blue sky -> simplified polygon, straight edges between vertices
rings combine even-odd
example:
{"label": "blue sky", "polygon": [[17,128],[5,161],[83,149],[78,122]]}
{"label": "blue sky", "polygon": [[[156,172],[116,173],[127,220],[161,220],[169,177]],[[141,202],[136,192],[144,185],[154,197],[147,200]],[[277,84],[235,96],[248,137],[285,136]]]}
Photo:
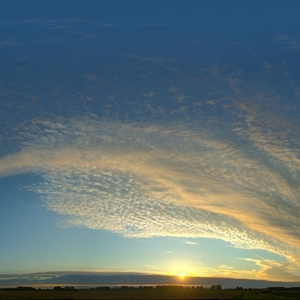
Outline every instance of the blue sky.
{"label": "blue sky", "polygon": [[209,276],[291,281],[300,281],[299,210],[300,130],[299,73],[298,65],[300,46],[298,11],[298,1],[92,1],[85,3],[81,1],[9,1],[1,3],[0,77],[0,205],[1,243],[0,274],[70,271],[90,271],[137,272],[172,275]]}

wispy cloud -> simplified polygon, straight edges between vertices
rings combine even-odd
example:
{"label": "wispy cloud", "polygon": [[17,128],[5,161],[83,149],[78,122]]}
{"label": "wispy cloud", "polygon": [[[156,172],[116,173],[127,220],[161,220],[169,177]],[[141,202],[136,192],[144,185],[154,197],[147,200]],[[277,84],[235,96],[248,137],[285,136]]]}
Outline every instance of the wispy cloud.
{"label": "wispy cloud", "polygon": [[[290,177],[297,167],[291,164],[286,156],[286,147],[281,143],[276,144],[276,151],[269,150],[271,141],[264,139],[262,155],[254,156],[253,152],[263,138],[250,128],[249,133],[252,139],[246,148],[240,140],[222,138],[223,131],[213,125],[194,123],[189,127],[185,124],[171,124],[165,125],[125,123],[109,120],[105,121],[87,118],[79,119],[36,122],[22,133],[22,144],[19,152],[0,158],[0,175],[5,176],[25,172],[37,172],[44,178],[43,184],[33,185],[27,188],[41,195],[47,208],[62,216],[61,226],[81,226],[112,231],[128,237],[148,237],[157,236],[221,238],[235,247],[250,249],[262,249],[273,252],[299,263],[300,251],[299,247],[298,220],[299,202],[297,197],[299,190]],[[275,153],[280,162],[271,159]]]}
{"label": "wispy cloud", "polygon": [[21,43],[13,39],[7,39],[3,40],[0,40],[0,47],[11,47],[20,46],[21,44]]}
{"label": "wispy cloud", "polygon": [[139,23],[138,26],[149,27],[169,27],[174,26],[174,25],[166,23]]}
{"label": "wispy cloud", "polygon": [[80,37],[87,39],[94,38],[98,35],[91,33],[84,32],[80,31],[76,31],[74,30],[69,32],[72,34],[77,35],[82,36]]}
{"label": "wispy cloud", "polygon": [[269,280],[298,281],[300,280],[300,276],[292,273],[296,273],[295,272],[299,273],[299,267],[296,267],[290,263],[286,261],[285,262],[279,261],[275,261],[266,259],[258,258],[255,259],[251,258],[241,258],[241,259],[255,263],[259,268],[257,274],[260,278]]}
{"label": "wispy cloud", "polygon": [[153,97],[155,93],[152,91],[148,91],[150,92],[144,92],[140,94],[143,96],[149,98]]}
{"label": "wispy cloud", "polygon": [[282,44],[282,48],[285,50],[299,51],[300,49],[300,43],[299,39],[297,39],[291,36],[282,34],[283,35],[279,35],[276,37],[276,41]]}
{"label": "wispy cloud", "polygon": [[[53,31],[58,31],[65,32],[68,34],[76,35],[81,37],[85,39],[90,38],[88,39],[97,37],[97,34],[100,27],[105,28],[113,28],[117,26],[111,23],[82,19],[78,19],[72,18],[70,19],[32,19],[17,21],[19,22],[1,24],[4,26],[30,26],[41,27],[52,32],[49,34],[53,34]],[[44,43],[44,41],[51,41],[51,42],[63,40],[63,39],[55,37],[48,37],[44,33],[43,36],[45,35],[44,39],[40,41],[40,36],[37,36],[37,43]],[[13,40],[4,40],[1,44],[11,46],[20,44]]]}
{"label": "wispy cloud", "polygon": [[[67,24],[71,22],[66,22],[66,20],[56,20],[38,19],[30,19],[32,20],[27,20],[19,21],[15,24],[28,24],[32,25],[45,26],[49,28],[49,29],[58,30],[64,30],[70,28]],[[14,24],[10,24],[8,25],[12,25]]]}
{"label": "wispy cloud", "polygon": [[198,243],[190,241],[186,241],[183,243],[190,245],[198,245]]}
{"label": "wispy cloud", "polygon": [[90,20],[80,19],[63,19],[59,20],[51,19],[29,19],[31,20],[27,20],[19,21],[13,24],[7,24],[5,25],[24,24],[29,24],[43,26],[49,27],[51,29],[62,30],[66,29],[71,28],[72,24],[81,24],[83,23],[95,25],[103,27],[115,27],[115,24]]}

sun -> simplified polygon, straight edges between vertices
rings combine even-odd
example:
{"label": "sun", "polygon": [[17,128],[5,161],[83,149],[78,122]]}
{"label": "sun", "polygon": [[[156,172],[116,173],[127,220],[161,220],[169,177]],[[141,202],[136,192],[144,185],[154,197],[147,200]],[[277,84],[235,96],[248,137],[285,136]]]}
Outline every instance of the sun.
{"label": "sun", "polygon": [[182,260],[183,261],[177,261],[173,260],[175,261],[170,262],[168,266],[167,267],[169,271],[168,274],[177,278],[177,280],[182,281],[186,280],[190,277],[197,273],[196,271],[197,271],[195,267],[191,262]]}

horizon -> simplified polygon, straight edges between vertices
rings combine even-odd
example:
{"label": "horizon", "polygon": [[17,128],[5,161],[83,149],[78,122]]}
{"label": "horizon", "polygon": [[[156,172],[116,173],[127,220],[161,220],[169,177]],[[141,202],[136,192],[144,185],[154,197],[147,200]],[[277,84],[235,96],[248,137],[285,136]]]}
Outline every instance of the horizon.
{"label": "horizon", "polygon": [[86,289],[105,286],[112,287],[128,286],[132,287],[149,286],[201,286],[206,289],[218,285],[225,289],[235,289],[239,287],[246,289],[262,289],[272,287],[284,287],[282,288],[300,287],[300,281],[289,282],[279,281],[273,281],[254,279],[235,278],[215,277],[187,276],[166,275],[158,274],[148,274],[132,272],[78,272],[74,271],[70,272],[56,272],[45,272],[21,274],[12,274],[8,275],[0,274],[0,288],[32,287],[36,289],[52,289],[57,286],[64,287],[69,287],[71,286],[75,288]]}
{"label": "horizon", "polygon": [[59,0],[33,1],[12,0],[0,3],[0,238],[0,287],[8,274],[24,275],[56,272],[129,272],[159,274],[185,280],[189,278],[225,278],[279,282],[300,282],[300,70],[299,66],[300,42],[299,0],[267,2],[206,0],[125,1],[121,0],[103,1]]}

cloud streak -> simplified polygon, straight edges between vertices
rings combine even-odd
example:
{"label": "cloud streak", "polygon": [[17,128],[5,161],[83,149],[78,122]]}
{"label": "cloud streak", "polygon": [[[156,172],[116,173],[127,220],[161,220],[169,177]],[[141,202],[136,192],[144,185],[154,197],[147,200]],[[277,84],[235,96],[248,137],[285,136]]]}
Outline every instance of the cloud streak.
{"label": "cloud streak", "polygon": [[[38,173],[44,178],[43,183],[27,187],[41,196],[47,209],[51,210],[61,215],[61,226],[75,226],[109,230],[130,238],[139,237],[166,236],[192,238],[201,237],[221,239],[235,247],[247,249],[261,249],[273,252],[299,264],[299,221],[297,213],[300,205],[298,200],[299,188],[293,184],[289,174],[293,174],[296,167],[289,163],[289,158],[285,156],[287,150],[282,143],[277,143],[276,152],[267,138],[261,146],[262,137],[253,132],[253,126],[247,131],[251,140],[246,148],[239,139],[222,138],[222,127],[194,122],[190,127],[186,124],[171,124],[160,125],[148,123],[140,124],[86,117],[79,119],[48,121],[36,121],[22,132],[20,148],[18,152],[2,157],[0,161],[0,176],[6,176],[25,172]],[[264,151],[264,155],[252,155],[258,146]]]}

